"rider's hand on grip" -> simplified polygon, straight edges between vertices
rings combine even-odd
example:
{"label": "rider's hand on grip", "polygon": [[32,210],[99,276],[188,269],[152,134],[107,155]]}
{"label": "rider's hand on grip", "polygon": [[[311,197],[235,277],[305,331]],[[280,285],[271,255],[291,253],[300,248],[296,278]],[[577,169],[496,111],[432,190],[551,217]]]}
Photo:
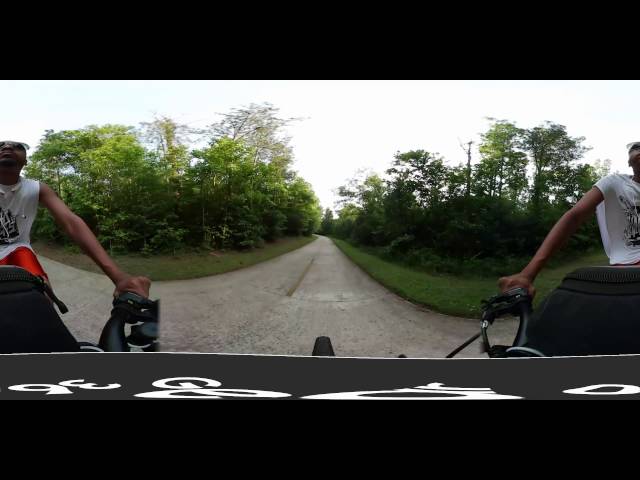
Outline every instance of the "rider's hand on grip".
{"label": "rider's hand on grip", "polygon": [[137,276],[128,276],[117,282],[113,297],[117,297],[121,294],[128,291],[135,293],[145,298],[149,298],[149,292],[151,281],[147,277]]}
{"label": "rider's hand on grip", "polygon": [[519,273],[511,276],[501,277],[498,281],[498,285],[501,292],[505,292],[514,288],[521,287],[526,289],[531,297],[532,299],[535,295],[536,291],[531,279],[525,275]]}

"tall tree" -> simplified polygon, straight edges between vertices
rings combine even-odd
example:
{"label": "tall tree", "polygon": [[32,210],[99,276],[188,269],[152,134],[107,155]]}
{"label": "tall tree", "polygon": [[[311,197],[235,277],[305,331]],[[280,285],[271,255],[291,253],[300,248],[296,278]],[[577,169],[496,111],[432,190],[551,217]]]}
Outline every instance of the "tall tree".
{"label": "tall tree", "polygon": [[290,166],[293,160],[293,152],[289,144],[290,138],[284,132],[284,128],[300,118],[279,118],[279,109],[268,103],[258,104],[251,103],[248,107],[232,109],[229,113],[223,114],[222,119],[210,126],[213,139],[228,138],[241,141],[254,151],[253,158],[254,162],[273,163],[285,170]]}
{"label": "tall tree", "polygon": [[387,174],[393,176],[400,175],[404,177],[406,182],[412,187],[418,201],[423,208],[428,208],[437,205],[444,197],[447,175],[447,168],[444,163],[443,159],[440,155],[421,150],[416,150],[403,153],[398,152],[395,156],[391,168],[387,170]]}
{"label": "tall tree", "polygon": [[527,174],[526,170],[527,162],[526,154],[519,149],[525,132],[512,123],[504,120],[489,119],[494,122],[486,133],[482,134],[482,142],[479,148],[481,160],[477,168],[478,181],[483,186],[483,193],[491,197],[496,196],[500,198],[505,194],[513,201],[517,202],[520,196],[525,190],[527,186]]}
{"label": "tall tree", "polygon": [[330,208],[326,208],[321,222],[320,233],[323,235],[330,235],[333,233],[334,221],[333,213]]}
{"label": "tall tree", "polygon": [[567,166],[583,157],[584,153],[590,148],[583,146],[584,137],[572,137],[568,135],[565,126],[550,122],[546,122],[541,125],[525,131],[523,138],[522,147],[529,155],[533,168],[533,178],[531,190],[531,205],[534,211],[538,211],[543,202],[548,202],[550,193],[555,187],[555,183],[558,178],[553,172],[560,167]]}

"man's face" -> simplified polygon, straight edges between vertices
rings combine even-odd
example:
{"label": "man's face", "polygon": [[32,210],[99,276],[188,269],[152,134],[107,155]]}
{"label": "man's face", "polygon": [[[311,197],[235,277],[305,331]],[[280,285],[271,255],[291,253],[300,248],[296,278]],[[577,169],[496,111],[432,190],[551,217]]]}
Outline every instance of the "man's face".
{"label": "man's face", "polygon": [[15,171],[20,172],[26,163],[26,151],[23,146],[10,142],[0,142],[0,171]]}

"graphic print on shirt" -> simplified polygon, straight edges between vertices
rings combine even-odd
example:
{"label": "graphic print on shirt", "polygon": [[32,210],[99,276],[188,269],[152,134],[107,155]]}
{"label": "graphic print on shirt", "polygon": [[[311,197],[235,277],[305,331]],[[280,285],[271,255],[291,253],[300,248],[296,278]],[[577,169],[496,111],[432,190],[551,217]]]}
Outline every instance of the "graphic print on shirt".
{"label": "graphic print on shirt", "polygon": [[16,217],[12,214],[10,210],[5,210],[0,207],[0,244],[10,244],[16,241],[19,236],[18,226],[17,224]]}
{"label": "graphic print on shirt", "polygon": [[624,209],[627,222],[627,225],[624,231],[625,243],[628,246],[640,246],[640,205],[634,205],[622,196],[618,197]]}

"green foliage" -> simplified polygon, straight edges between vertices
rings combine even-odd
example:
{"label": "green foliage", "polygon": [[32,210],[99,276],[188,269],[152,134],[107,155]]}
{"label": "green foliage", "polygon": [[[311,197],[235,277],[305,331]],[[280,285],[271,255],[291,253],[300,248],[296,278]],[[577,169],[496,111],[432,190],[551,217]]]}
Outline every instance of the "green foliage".
{"label": "green foliage", "polygon": [[[491,275],[515,273],[527,263],[557,220],[587,192],[599,178],[608,173],[609,162],[599,162],[594,166],[577,163],[587,149],[582,144],[585,138],[569,136],[564,126],[549,122],[531,129],[523,129],[508,121],[489,119],[493,122],[483,135],[479,148],[480,158],[472,170],[470,194],[467,194],[467,169],[464,165],[448,166],[440,156],[424,150],[413,150],[396,154],[384,180],[373,174],[363,176],[362,172],[336,190],[340,196],[338,218],[332,221],[332,234],[362,248],[372,248],[375,253],[407,265],[432,271],[458,274]],[[595,218],[591,218],[570,240],[564,251],[567,256],[600,246],[600,237]]]}
{"label": "green foliage", "polygon": [[[293,155],[287,139],[279,130],[292,119],[281,120],[276,117],[277,108],[253,105],[245,109],[235,110],[209,131],[197,131],[164,116],[142,124],[140,129],[119,125],[88,126],[82,129],[57,132],[47,130],[25,169],[26,176],[49,184],[77,215],[84,219],[102,244],[112,252],[140,252],[146,254],[173,252],[189,247],[246,249],[260,247],[267,241],[273,241],[285,235],[310,235],[320,227],[321,209],[311,186],[289,169]],[[59,242],[66,241],[48,213],[39,216],[34,225],[34,238]],[[195,136],[209,141],[204,149],[190,151],[189,144]]]}
{"label": "green foliage", "polygon": [[181,228],[176,228],[169,226],[165,226],[164,228],[158,229],[149,242],[146,248],[148,252],[154,252],[166,253],[170,252],[175,254],[177,249],[182,243],[183,238],[189,230]]}
{"label": "green foliage", "polygon": [[331,209],[327,208],[324,214],[322,219],[319,233],[322,235],[332,235],[334,231],[334,220],[333,213]]}

